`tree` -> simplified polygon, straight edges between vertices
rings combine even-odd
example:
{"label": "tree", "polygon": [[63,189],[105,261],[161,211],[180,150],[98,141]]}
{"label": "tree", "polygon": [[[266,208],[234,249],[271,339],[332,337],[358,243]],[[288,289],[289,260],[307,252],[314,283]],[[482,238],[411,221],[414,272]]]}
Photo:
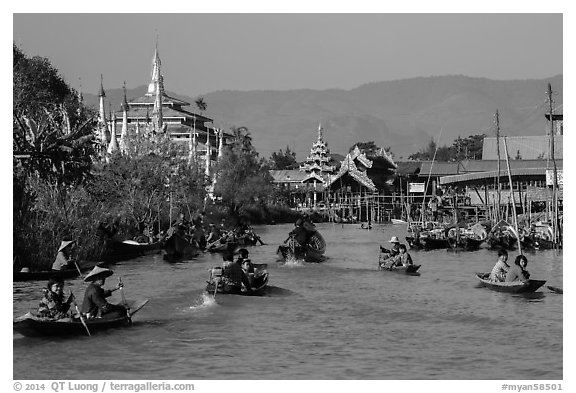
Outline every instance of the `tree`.
{"label": "tree", "polygon": [[85,107],[74,90],[67,85],[48,59],[39,57],[28,58],[20,49],[13,45],[13,151],[19,155],[29,157],[19,163],[28,174],[35,173],[44,179],[61,183],[76,183],[88,176],[94,154],[93,138],[97,120],[95,112]]}
{"label": "tree", "polygon": [[203,97],[200,97],[194,101],[197,107],[201,112],[202,113],[207,109],[207,105]]}
{"label": "tree", "polygon": [[258,154],[252,146],[247,127],[231,128],[235,137],[233,143],[226,146],[222,157],[216,167],[216,181],[214,193],[222,198],[222,203],[228,207],[230,215],[237,219],[243,209],[256,203],[264,203],[272,193],[271,177],[265,165],[265,160],[258,160]]}
{"label": "tree", "polygon": [[233,139],[232,144],[236,147],[238,147],[246,151],[255,151],[252,145],[252,137],[247,127],[241,126],[243,127],[232,127],[231,130],[233,135]]}
{"label": "tree", "polygon": [[298,163],[296,159],[296,153],[290,150],[289,146],[286,146],[286,150],[283,152],[281,148],[278,152],[273,152],[270,158],[270,169],[280,170],[287,169],[293,169],[297,167]]}

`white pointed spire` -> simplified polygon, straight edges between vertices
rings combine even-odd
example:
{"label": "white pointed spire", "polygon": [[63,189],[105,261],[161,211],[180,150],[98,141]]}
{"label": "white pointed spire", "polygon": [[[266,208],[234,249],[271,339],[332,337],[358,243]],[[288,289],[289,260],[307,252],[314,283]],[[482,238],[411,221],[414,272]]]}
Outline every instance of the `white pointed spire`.
{"label": "white pointed spire", "polygon": [[323,137],[323,128],[321,123],[319,123],[318,130],[318,140],[319,142],[322,141]]}
{"label": "white pointed spire", "polygon": [[111,132],[111,136],[107,151],[109,155],[113,153],[119,149],[117,140],[116,135],[116,118],[115,113],[111,111],[112,113]]}
{"label": "white pointed spire", "polygon": [[156,46],[154,56],[152,62],[151,81],[148,87],[148,91],[146,95],[151,96],[156,94],[156,89],[157,87],[155,83],[160,82],[161,72],[161,61],[158,52],[158,44],[156,41]]}
{"label": "white pointed spire", "polygon": [[129,106],[127,101],[126,92],[126,82],[124,81],[123,89],[124,95],[122,105],[123,117],[121,133],[120,141],[119,145],[121,153],[126,154],[128,151],[128,118],[127,113]]}
{"label": "white pointed spire", "polygon": [[108,135],[108,127],[105,113],[105,109],[104,102],[105,92],[103,86],[103,77],[101,73],[101,84],[99,94],[99,107],[98,126],[100,133],[99,137],[101,142],[102,148],[105,149],[108,143],[107,133]]}
{"label": "white pointed spire", "polygon": [[205,169],[205,173],[207,177],[210,177],[210,157],[211,151],[210,140],[209,129],[207,129],[207,134],[206,149],[206,153],[205,160],[206,158]]}
{"label": "white pointed spire", "polygon": [[219,140],[218,153],[218,160],[220,160],[222,158],[223,154],[223,133],[222,129],[218,129]]}

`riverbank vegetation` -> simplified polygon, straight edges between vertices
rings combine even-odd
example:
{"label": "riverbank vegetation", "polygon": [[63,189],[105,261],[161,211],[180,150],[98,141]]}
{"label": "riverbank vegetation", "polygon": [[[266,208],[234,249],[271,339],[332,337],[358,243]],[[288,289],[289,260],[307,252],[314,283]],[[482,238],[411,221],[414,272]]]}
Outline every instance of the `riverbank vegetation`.
{"label": "riverbank vegetation", "polygon": [[158,233],[167,230],[181,212],[190,218],[203,213],[210,222],[220,222],[223,218],[230,227],[243,218],[254,224],[292,221],[295,213],[281,203],[281,199],[273,190],[266,160],[260,158],[252,145],[249,130],[244,127],[233,128],[234,142],[225,148],[223,156],[213,170],[214,178],[208,178],[199,163],[191,162],[182,147],[172,143],[166,134],[143,131],[126,139],[125,154],[115,153],[110,155],[101,151],[95,137],[98,133],[97,113],[84,105],[78,92],[69,86],[46,58],[27,56],[14,44],[13,75],[14,79],[13,134],[13,248],[14,268],[25,266],[37,269],[50,267],[61,240],[78,240],[78,259],[98,261],[105,250],[98,226],[114,227],[119,239],[133,238],[147,227]]}

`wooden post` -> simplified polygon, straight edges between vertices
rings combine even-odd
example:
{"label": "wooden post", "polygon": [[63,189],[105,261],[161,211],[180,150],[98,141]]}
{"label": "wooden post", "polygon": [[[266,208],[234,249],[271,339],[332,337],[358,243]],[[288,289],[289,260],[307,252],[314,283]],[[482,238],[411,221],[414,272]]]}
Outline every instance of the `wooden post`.
{"label": "wooden post", "polygon": [[500,216],[501,194],[501,185],[500,181],[501,169],[500,161],[501,159],[500,155],[499,142],[500,131],[499,126],[499,113],[497,109],[495,114],[496,134],[497,156],[497,194],[497,206],[498,210],[497,215],[497,219],[499,222]]}
{"label": "wooden post", "polygon": [[[517,234],[517,240],[519,253],[522,255],[522,250],[521,246],[520,235],[518,225],[516,211],[516,207],[515,200],[512,192],[513,219],[514,223]],[[512,180],[509,162],[509,160],[507,148],[506,137],[504,137],[504,145],[505,155],[508,173],[509,182],[511,187],[512,187]],[[511,192],[513,191],[512,188],[511,188]]]}

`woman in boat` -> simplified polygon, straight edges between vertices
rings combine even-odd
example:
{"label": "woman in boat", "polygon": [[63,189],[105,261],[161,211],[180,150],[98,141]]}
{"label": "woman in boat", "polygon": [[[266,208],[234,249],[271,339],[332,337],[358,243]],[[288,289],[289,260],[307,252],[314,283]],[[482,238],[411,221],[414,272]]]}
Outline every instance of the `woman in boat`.
{"label": "woman in boat", "polygon": [[243,291],[248,291],[249,293],[252,289],[254,285],[254,268],[252,264],[250,259],[247,258],[242,261],[242,266],[243,278],[242,282],[243,286]]}
{"label": "woman in boat", "polygon": [[297,243],[295,251],[295,255],[302,255],[305,251],[305,247],[310,239],[310,235],[309,231],[304,228],[304,221],[299,217],[295,223],[295,228],[289,233],[289,237],[293,237]]}
{"label": "woman in boat", "polygon": [[389,254],[389,258],[393,257],[399,254],[399,246],[401,245],[397,236],[392,236],[390,241],[388,242],[392,244],[392,246],[390,250],[389,250],[381,246],[380,245],[380,250],[382,253]]}
{"label": "woman in boat", "polygon": [[57,277],[49,280],[46,287],[43,290],[43,297],[40,302],[38,310],[38,316],[40,317],[54,319],[60,319],[67,318],[70,305],[74,298],[73,294],[71,293],[66,301],[64,301],[64,293],[63,295],[64,282],[62,278]]}
{"label": "woman in boat", "polygon": [[242,266],[244,261],[247,260],[249,260],[249,252],[247,249],[243,248],[242,248],[238,250],[238,253],[239,255],[236,261],[237,264],[241,266]]}
{"label": "woman in boat", "polygon": [[406,246],[404,244],[400,244],[399,247],[399,254],[395,257],[396,260],[393,266],[402,266],[406,267],[414,264],[411,257],[407,250]]}
{"label": "woman in boat", "polygon": [[210,223],[209,226],[210,233],[206,239],[206,243],[209,244],[215,242],[216,240],[220,239],[221,235],[219,228],[217,227],[212,223]]}
{"label": "woman in boat", "polygon": [[490,281],[501,282],[505,281],[507,272],[511,267],[507,264],[508,256],[508,252],[504,249],[500,249],[498,252],[498,260],[492,270],[490,274]]}
{"label": "woman in boat", "polygon": [[98,266],[95,266],[91,272],[84,278],[84,282],[90,282],[90,285],[86,289],[82,306],[81,311],[88,319],[97,318],[115,311],[123,312],[127,311],[123,306],[111,304],[106,301],[106,298],[110,296],[113,292],[123,287],[121,281],[113,290],[107,290],[103,289],[103,286],[107,277],[111,276],[114,273],[109,269]]}
{"label": "woman in boat", "polygon": [[222,282],[226,285],[234,287],[241,291],[242,285],[250,289],[250,284],[247,277],[244,274],[241,264],[241,259],[239,258],[235,263],[233,260],[233,254],[231,250],[226,250],[223,254],[223,265]]}
{"label": "woman in boat", "polygon": [[507,272],[505,282],[522,281],[526,281],[529,279],[530,275],[526,268],[528,262],[527,258],[523,255],[518,255],[515,260],[513,265]]}
{"label": "woman in boat", "polygon": [[56,258],[52,266],[52,270],[58,271],[73,268],[74,262],[71,255],[73,246],[75,242],[74,240],[70,241],[62,241],[60,246],[57,252]]}

